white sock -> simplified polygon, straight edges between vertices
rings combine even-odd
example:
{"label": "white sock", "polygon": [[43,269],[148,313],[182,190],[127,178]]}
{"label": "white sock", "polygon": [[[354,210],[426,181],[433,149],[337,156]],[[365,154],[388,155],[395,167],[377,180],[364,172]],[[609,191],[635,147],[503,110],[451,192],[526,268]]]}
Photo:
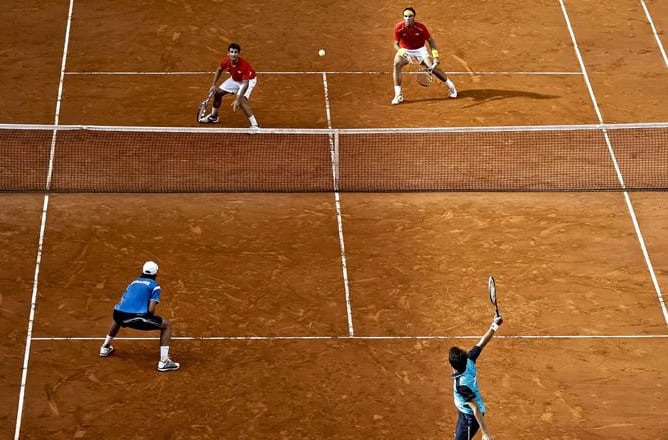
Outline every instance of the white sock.
{"label": "white sock", "polygon": [[453,82],[448,78],[446,81],[446,85],[450,88],[454,88],[455,87]]}
{"label": "white sock", "polygon": [[395,96],[398,96],[402,94],[402,87],[400,86],[396,86],[396,85],[394,86]]}
{"label": "white sock", "polygon": [[160,355],[161,361],[164,361],[168,359],[169,357],[169,346],[160,346]]}
{"label": "white sock", "polygon": [[108,335],[107,335],[103,344],[103,346],[107,347],[110,346],[110,345],[114,338]]}
{"label": "white sock", "polygon": [[256,119],[254,115],[253,115],[248,118],[250,122],[251,126],[258,126],[257,120]]}

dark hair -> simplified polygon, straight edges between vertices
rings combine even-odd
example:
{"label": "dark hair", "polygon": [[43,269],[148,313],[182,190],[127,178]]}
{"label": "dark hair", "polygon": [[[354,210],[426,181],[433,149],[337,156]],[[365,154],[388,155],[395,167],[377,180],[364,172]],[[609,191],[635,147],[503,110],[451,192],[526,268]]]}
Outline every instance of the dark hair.
{"label": "dark hair", "polygon": [[411,11],[415,17],[416,13],[416,12],[414,8],[412,7],[406,7],[402,12],[402,13],[406,11]]}
{"label": "dark hair", "polygon": [[452,367],[457,371],[461,373],[465,371],[468,359],[466,351],[458,347],[451,347],[449,351],[449,362]]}
{"label": "dark hair", "polygon": [[237,43],[230,43],[228,47],[228,53],[230,49],[236,49],[239,53],[241,50],[241,48],[239,44]]}

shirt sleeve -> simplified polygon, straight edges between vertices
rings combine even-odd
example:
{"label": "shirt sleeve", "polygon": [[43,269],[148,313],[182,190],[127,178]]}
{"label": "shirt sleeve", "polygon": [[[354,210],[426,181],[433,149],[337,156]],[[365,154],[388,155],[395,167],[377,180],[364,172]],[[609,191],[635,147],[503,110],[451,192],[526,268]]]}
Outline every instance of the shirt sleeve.
{"label": "shirt sleeve", "polygon": [[475,363],[482,351],[482,348],[476,345],[472,349],[468,351],[467,357],[473,362]]}
{"label": "shirt sleeve", "polygon": [[151,296],[151,300],[156,301],[154,302],[159,303],[160,302],[161,288],[159,285],[156,285],[153,290]]}
{"label": "shirt sleeve", "polygon": [[400,26],[398,23],[396,26],[395,24],[393,35],[394,33],[394,40],[397,41],[401,41],[401,39],[399,33]]}

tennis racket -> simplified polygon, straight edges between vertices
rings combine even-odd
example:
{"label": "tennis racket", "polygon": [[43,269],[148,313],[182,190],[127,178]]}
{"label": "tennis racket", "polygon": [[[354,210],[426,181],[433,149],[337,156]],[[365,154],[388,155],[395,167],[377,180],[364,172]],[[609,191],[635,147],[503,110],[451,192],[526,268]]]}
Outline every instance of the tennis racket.
{"label": "tennis racket", "polygon": [[495,280],[493,276],[490,276],[488,282],[488,290],[490,302],[494,305],[495,309],[495,314],[496,318],[501,317],[499,309],[497,300],[496,287]]}
{"label": "tennis racket", "polygon": [[431,68],[427,68],[420,63],[415,57],[411,57],[409,63],[410,69],[415,76],[415,78],[418,84],[424,87],[428,87],[432,84],[433,80],[433,68],[435,68],[435,64]]}
{"label": "tennis racket", "polygon": [[201,122],[200,120],[206,115],[208,108],[208,104],[212,96],[214,95],[215,91],[211,90],[205,100],[201,102],[198,108],[197,115],[197,122]]}

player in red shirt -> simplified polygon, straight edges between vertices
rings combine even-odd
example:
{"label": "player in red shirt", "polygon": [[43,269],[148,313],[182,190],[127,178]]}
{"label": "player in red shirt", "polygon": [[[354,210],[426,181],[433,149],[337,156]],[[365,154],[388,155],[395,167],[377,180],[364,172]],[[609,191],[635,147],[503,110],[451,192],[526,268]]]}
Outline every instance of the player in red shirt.
{"label": "player in red shirt", "polygon": [[[435,42],[426,25],[415,21],[415,11],[412,7],[408,7],[403,10],[403,21],[394,26],[394,45],[396,52],[394,59],[394,68],[393,75],[395,92],[391,104],[396,105],[404,101],[401,85],[402,81],[402,68],[408,64],[412,58],[428,68],[439,64],[439,54]],[[457,97],[457,91],[454,84],[447,76],[444,72],[435,66],[432,73],[449,87],[449,95],[452,99]],[[426,47],[424,43],[428,43],[431,50],[431,56]]]}
{"label": "player in red shirt", "polygon": [[[219,122],[218,110],[222,102],[222,97],[228,94],[233,94],[235,98],[232,107],[235,112],[240,107],[248,118],[252,129],[259,128],[257,121],[248,103],[252,92],[257,83],[256,71],[252,67],[246,60],[240,57],[241,46],[236,43],[230,43],[228,47],[227,56],[221,62],[214,75],[211,90],[214,94],[214,99],[212,111],[210,114],[199,120],[203,123],[215,123]],[[219,87],[217,84],[223,71],[229,72],[230,77],[223,82]]]}

